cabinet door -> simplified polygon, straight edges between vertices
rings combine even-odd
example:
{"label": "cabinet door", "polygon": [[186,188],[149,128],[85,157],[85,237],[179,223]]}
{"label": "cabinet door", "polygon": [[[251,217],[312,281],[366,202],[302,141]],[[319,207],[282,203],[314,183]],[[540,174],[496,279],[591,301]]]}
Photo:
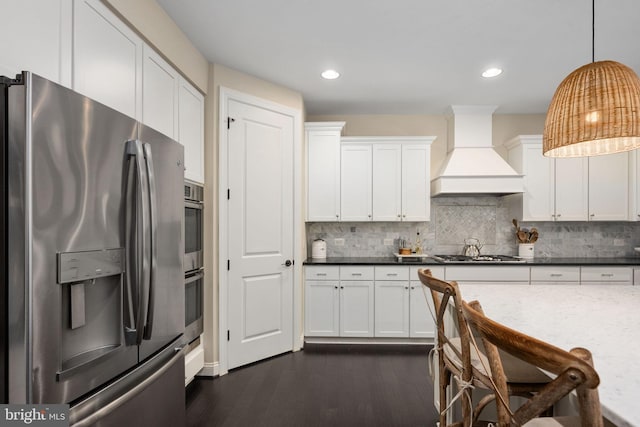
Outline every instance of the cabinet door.
{"label": "cabinet door", "polygon": [[305,336],[339,336],[339,285],[338,281],[323,281],[307,280],[305,284]]}
{"label": "cabinet door", "polygon": [[160,132],[173,139],[177,139],[178,117],[178,88],[179,74],[149,46],[143,45],[142,114],[142,122]]}
{"label": "cabinet door", "polygon": [[343,144],[341,148],[341,210],[340,221],[371,221],[372,217],[372,146],[369,144]]}
{"label": "cabinet door", "polygon": [[340,130],[325,130],[307,127],[306,131],[307,153],[307,174],[308,178],[307,197],[307,221],[338,221],[340,217]]}
{"label": "cabinet door", "polygon": [[555,221],[588,221],[588,162],[587,158],[557,158],[555,161]]}
{"label": "cabinet door", "polygon": [[589,169],[589,221],[605,221],[628,220],[629,186],[629,152],[624,152],[613,154],[590,157],[588,161]]}
{"label": "cabinet door", "polygon": [[424,144],[402,144],[402,221],[430,221],[430,145]]}
{"label": "cabinet door", "polygon": [[409,315],[410,311],[409,302],[409,281],[376,281],[375,286],[375,337],[409,337]]}
{"label": "cabinet door", "polygon": [[78,0],[74,2],[73,71],[73,89],[135,119],[141,119],[142,75],[142,40],[98,0]]}
{"label": "cabinet door", "polygon": [[401,221],[402,159],[402,150],[400,144],[374,144],[372,147],[373,165],[372,178],[372,213],[374,221]]}
{"label": "cabinet door", "polygon": [[0,75],[13,77],[25,69],[53,81],[70,87],[71,66],[72,14],[72,3],[67,0],[23,0],[16,2],[2,2],[4,18],[0,28],[0,38],[3,42],[0,57]]}
{"label": "cabinet door", "polygon": [[538,145],[527,145],[523,147],[523,173],[525,176],[524,185],[522,221],[549,221],[553,219],[554,209],[555,188],[554,183],[554,159],[543,156],[542,151],[542,144]]}
{"label": "cabinet door", "polygon": [[421,281],[410,281],[410,287],[409,336],[413,338],[431,338],[435,337],[435,312],[431,295],[427,288],[422,286]]}
{"label": "cabinet door", "polygon": [[372,337],[374,334],[374,281],[340,281],[340,336],[347,337]]}
{"label": "cabinet door", "polygon": [[185,154],[184,160],[185,164],[185,178],[201,183],[205,182],[204,157],[204,98],[202,94],[185,80],[180,77],[179,82],[178,104],[179,132],[178,141],[184,146]]}

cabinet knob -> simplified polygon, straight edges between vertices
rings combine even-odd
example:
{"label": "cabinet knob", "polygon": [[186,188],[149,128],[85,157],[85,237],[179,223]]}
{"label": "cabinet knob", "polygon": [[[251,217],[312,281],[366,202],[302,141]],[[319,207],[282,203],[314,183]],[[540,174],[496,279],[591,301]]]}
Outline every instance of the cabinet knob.
{"label": "cabinet knob", "polygon": [[405,215],[404,213],[403,218],[406,218],[406,214]]}
{"label": "cabinet knob", "polygon": [[561,215],[562,214],[559,214],[555,215],[559,218]]}
{"label": "cabinet knob", "polygon": [[373,216],[370,214],[368,214],[368,217],[370,218]]}
{"label": "cabinet knob", "polygon": [[339,218],[339,214],[336,214],[336,218]]}
{"label": "cabinet knob", "polygon": [[590,214],[590,217],[595,217],[595,214],[591,213],[593,214]]}
{"label": "cabinet knob", "polygon": [[[397,214],[397,217],[399,218],[402,216],[399,214]],[[639,217],[640,215],[640,214],[638,215]]]}
{"label": "cabinet knob", "polygon": [[338,289],[338,286],[336,285],[333,287],[336,289]]}
{"label": "cabinet knob", "polygon": [[409,287],[407,286],[405,286],[405,289],[409,289]]}

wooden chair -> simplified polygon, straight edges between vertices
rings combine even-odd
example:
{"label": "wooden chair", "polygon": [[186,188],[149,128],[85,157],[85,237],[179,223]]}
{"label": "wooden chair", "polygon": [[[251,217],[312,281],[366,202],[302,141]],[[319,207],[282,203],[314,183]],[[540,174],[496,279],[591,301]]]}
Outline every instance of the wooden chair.
{"label": "wooden chair", "polygon": [[[418,273],[422,284],[429,288],[434,304],[437,332],[436,350],[438,358],[438,369],[440,420],[440,427],[447,427],[447,391],[453,375],[457,384],[463,422],[448,425],[462,425],[466,427],[476,423],[482,410],[496,398],[493,392],[474,403],[471,388],[476,387],[492,391],[491,380],[491,373],[488,369],[484,350],[480,345],[478,349],[471,345],[469,329],[462,312],[462,299],[456,282],[443,280],[433,277],[429,269],[421,269]],[[551,378],[538,369],[511,356],[505,354],[505,369],[507,373],[508,395],[516,395],[528,397],[542,388]]]}
{"label": "wooden chair", "polygon": [[[490,368],[492,380],[492,389],[497,396],[497,421],[499,426],[563,426],[602,427],[603,422],[597,389],[599,378],[593,367],[591,353],[583,348],[575,348],[568,352],[544,342],[509,328],[486,317],[477,301],[469,303],[463,302],[462,308],[465,319],[473,331],[481,336]],[[507,378],[499,350],[554,374],[555,378],[514,411],[510,405]],[[579,417],[537,417],[575,389],[577,393],[579,410]]]}

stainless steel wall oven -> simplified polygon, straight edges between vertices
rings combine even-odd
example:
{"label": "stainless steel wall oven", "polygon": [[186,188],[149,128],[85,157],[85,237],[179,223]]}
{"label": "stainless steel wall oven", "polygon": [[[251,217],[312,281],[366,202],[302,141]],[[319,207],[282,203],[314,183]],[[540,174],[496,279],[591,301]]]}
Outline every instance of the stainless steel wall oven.
{"label": "stainless steel wall oven", "polygon": [[185,341],[190,342],[199,337],[203,330],[203,282],[204,278],[202,249],[203,245],[203,186],[189,181],[185,181],[184,187],[185,205],[185,249],[184,260],[185,282]]}
{"label": "stainless steel wall oven", "polygon": [[203,244],[202,240],[203,232],[203,186],[186,180],[184,185],[185,207],[185,244],[184,267],[185,272],[196,270],[203,267],[203,256],[202,252]]}

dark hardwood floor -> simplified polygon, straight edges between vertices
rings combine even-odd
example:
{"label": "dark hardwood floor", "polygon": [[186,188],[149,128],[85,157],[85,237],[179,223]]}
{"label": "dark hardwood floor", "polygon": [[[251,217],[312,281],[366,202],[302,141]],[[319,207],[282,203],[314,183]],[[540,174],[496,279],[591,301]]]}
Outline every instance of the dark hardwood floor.
{"label": "dark hardwood floor", "polygon": [[416,346],[307,345],[304,351],[284,354],[246,367],[236,369],[224,376],[212,379],[195,379],[187,388],[187,426],[279,426],[435,426],[437,416],[433,403],[433,392],[427,365],[428,346]]}

